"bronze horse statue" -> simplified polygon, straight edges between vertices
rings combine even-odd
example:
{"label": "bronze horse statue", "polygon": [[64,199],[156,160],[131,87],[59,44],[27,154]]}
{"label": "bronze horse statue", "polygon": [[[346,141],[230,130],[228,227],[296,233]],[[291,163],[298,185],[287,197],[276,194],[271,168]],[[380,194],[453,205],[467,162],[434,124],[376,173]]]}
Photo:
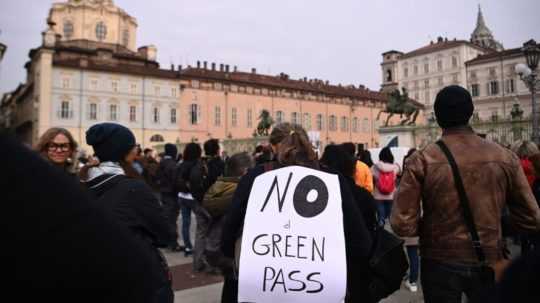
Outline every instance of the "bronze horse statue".
{"label": "bronze horse statue", "polygon": [[406,118],[401,120],[400,125],[414,125],[421,109],[425,109],[423,105],[413,100],[409,99],[407,90],[404,88],[402,88],[403,94],[397,89],[388,94],[388,101],[385,109],[381,110],[378,114],[376,120],[379,120],[382,113],[387,113],[388,115],[386,120],[384,126],[388,126],[389,121],[394,114],[399,114],[402,119],[404,114]]}
{"label": "bronze horse statue", "polygon": [[264,109],[265,110],[262,110],[260,115],[259,118],[260,121],[257,126],[256,133],[257,135],[262,136],[268,136],[269,132],[269,128],[270,129],[274,123],[274,122],[268,110]]}

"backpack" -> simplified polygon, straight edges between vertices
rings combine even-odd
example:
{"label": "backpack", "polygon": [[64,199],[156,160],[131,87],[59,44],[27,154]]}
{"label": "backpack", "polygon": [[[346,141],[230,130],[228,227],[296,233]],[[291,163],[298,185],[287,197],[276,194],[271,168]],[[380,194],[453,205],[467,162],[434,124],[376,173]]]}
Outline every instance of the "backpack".
{"label": "backpack", "polygon": [[394,171],[386,172],[380,170],[379,173],[376,185],[380,193],[386,195],[391,194],[395,189],[395,182],[396,176]]}

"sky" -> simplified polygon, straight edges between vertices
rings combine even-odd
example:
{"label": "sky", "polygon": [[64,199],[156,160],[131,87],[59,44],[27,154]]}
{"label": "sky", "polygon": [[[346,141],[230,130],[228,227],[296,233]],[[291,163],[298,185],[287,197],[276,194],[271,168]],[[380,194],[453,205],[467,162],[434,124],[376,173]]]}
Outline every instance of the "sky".
{"label": "sky", "polygon": [[[407,52],[423,46],[440,36],[468,40],[475,27],[479,3],[481,5],[486,23],[505,48],[515,48],[532,38],[540,41],[540,0],[371,0],[272,0],[268,1],[238,0],[151,0],[116,0],[113,2],[138,20],[138,46],[153,44],[158,48],[158,60],[163,68],[169,68],[170,64],[195,65],[197,60],[235,65],[241,70],[246,71],[256,68],[258,73],[276,75],[282,72],[289,74],[293,78],[315,78],[343,84],[365,85],[374,90],[379,90],[382,76],[380,66],[382,53],[391,49]],[[0,0],[0,41],[9,47],[0,67],[0,93],[11,91],[26,78],[24,65],[28,58],[29,50],[41,44],[41,33],[46,27],[46,18],[52,3],[64,0]]]}

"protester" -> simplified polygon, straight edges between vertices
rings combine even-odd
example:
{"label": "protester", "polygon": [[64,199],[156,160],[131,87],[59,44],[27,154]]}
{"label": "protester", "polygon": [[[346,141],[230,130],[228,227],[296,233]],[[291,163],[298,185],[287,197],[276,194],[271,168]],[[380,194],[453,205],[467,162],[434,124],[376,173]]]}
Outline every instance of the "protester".
{"label": "protester", "polygon": [[220,245],[223,227],[223,218],[226,212],[231,205],[233,196],[241,176],[245,174],[247,170],[253,167],[253,161],[250,155],[244,152],[236,154],[230,157],[226,164],[225,171],[225,177],[220,177],[210,188],[205,195],[203,201],[203,206],[211,216],[210,220],[207,224],[209,227],[206,235],[205,244],[205,253],[206,259],[211,267],[206,271],[213,272],[214,270],[213,266],[217,267],[224,272],[225,279],[232,279],[232,260],[225,258],[221,252]]}
{"label": "protester", "polygon": [[148,186],[142,181],[132,165],[137,153],[134,134],[127,128],[115,123],[102,123],[92,126],[86,133],[86,142],[92,147],[100,161],[99,166],[88,169],[88,177],[85,182],[93,199],[102,207],[109,211],[119,223],[127,227],[140,242],[141,247],[147,249],[149,254],[153,254],[156,264],[161,264],[161,270],[155,269],[159,274],[152,283],[152,287],[155,291],[155,302],[173,302],[174,296],[171,286],[170,275],[166,261],[159,251],[157,247],[166,247],[171,241],[172,235],[167,223],[164,211]]}
{"label": "protester", "polygon": [[375,185],[374,188],[373,195],[377,202],[379,222],[380,226],[384,226],[391,213],[395,190],[396,178],[401,172],[399,165],[395,164],[393,155],[389,147],[384,147],[379,154],[379,162],[377,163],[371,168]]}
{"label": "protester", "polygon": [[208,190],[216,181],[218,177],[222,176],[224,171],[225,163],[220,156],[220,148],[218,139],[210,139],[205,142],[203,146],[206,157],[206,166],[208,171],[207,176],[205,179],[204,190]]}
{"label": "protester", "polygon": [[[540,230],[539,232],[526,234],[524,236],[522,239],[522,254],[526,254],[533,250],[540,250]],[[537,153],[530,156],[529,159],[534,169],[535,176],[540,176],[540,153]],[[532,191],[538,205],[540,208],[540,178],[536,178],[532,186]]]}
{"label": "protester", "polygon": [[195,249],[193,259],[193,267],[194,271],[204,271],[205,263],[203,259],[204,245],[203,240],[204,234],[208,227],[204,225],[210,215],[202,208],[201,203],[204,196],[205,169],[203,167],[201,159],[202,153],[201,147],[196,143],[190,143],[185,146],[183,154],[183,161],[178,168],[177,175],[177,187],[181,207],[182,219],[182,232],[185,248],[185,256],[193,254],[193,246],[190,238],[191,212],[194,211],[196,218],[196,232]]}
{"label": "protester", "polygon": [[540,153],[539,149],[534,142],[528,141],[522,141],[518,142],[511,147],[512,151],[519,157],[521,165],[527,178],[529,185],[532,186],[536,178],[533,166],[529,158],[534,155]]}
{"label": "protester", "polygon": [[[359,160],[355,160],[355,169],[354,180],[357,186],[362,187],[372,194],[373,191],[373,177],[370,168],[364,163]],[[354,159],[355,149],[355,145],[351,142],[347,142],[340,145],[343,150],[349,153],[350,157]]]}
{"label": "protester", "polygon": [[157,173],[157,178],[160,190],[161,201],[163,205],[167,219],[167,221],[174,237],[167,247],[175,252],[179,252],[185,249],[178,244],[178,228],[177,223],[180,210],[176,188],[177,164],[175,160],[177,156],[177,146],[168,142],[164,147],[164,155],[161,161],[160,161]]}
{"label": "protester", "polygon": [[134,160],[132,165],[138,174],[142,176],[144,172],[144,164],[143,166],[144,159],[141,146],[138,143],[136,146],[136,155],[135,160]]}
{"label": "protester", "polygon": [[321,164],[330,171],[339,172],[347,182],[358,207],[362,212],[365,223],[369,231],[374,231],[377,226],[377,205],[371,193],[364,188],[356,184],[353,178],[357,175],[354,170],[358,168],[356,159],[350,155],[350,151],[345,149],[343,145],[339,146],[335,145],[327,145],[320,160]]}
{"label": "protester", "polygon": [[[249,171],[241,180],[235,193],[231,207],[227,213],[224,225],[222,247],[225,257],[235,258],[235,246],[241,232],[241,228],[243,224],[249,197],[255,178],[269,169],[297,165],[319,170],[319,164],[305,131],[300,126],[287,123],[281,123],[274,126],[270,136],[270,143],[277,156],[277,161],[270,164],[260,165]],[[360,211],[356,205],[346,181],[341,175],[339,179],[343,213],[343,220],[346,248],[347,280],[348,302],[360,302],[364,300],[369,301],[368,284],[362,282],[368,274],[367,265],[367,260],[371,247],[371,237],[367,229]],[[237,302],[237,281],[224,286],[223,291],[222,302]]]}
{"label": "protester", "polygon": [[2,252],[2,272],[8,278],[3,281],[3,295],[17,302],[140,302],[168,302],[155,300],[156,281],[160,280],[163,273],[154,255],[145,248],[126,226],[118,224],[104,205],[92,203],[75,180],[52,166],[13,138],[0,134],[0,188],[6,189],[2,195],[3,208],[0,215],[4,245]]}
{"label": "protester", "polygon": [[143,167],[143,171],[142,175],[145,181],[151,188],[158,198],[160,196],[156,193],[159,193],[159,187],[157,183],[157,173],[159,166],[158,162],[154,156],[154,150],[149,148],[145,148],[143,153],[144,155],[142,162]]}
{"label": "protester", "polygon": [[[481,265],[482,254],[492,267],[502,259],[501,238],[501,225],[500,221],[502,209],[507,205],[514,225],[524,231],[537,231],[540,227],[540,211],[520,165],[519,159],[508,150],[494,143],[477,136],[468,124],[474,110],[472,99],[468,91],[458,86],[449,86],[438,92],[434,105],[437,122],[443,130],[442,140],[456,160],[458,169],[462,179],[468,203],[459,197],[456,187],[460,179],[455,179],[448,159],[439,144],[430,144],[422,150],[416,152],[407,159],[405,169],[395,201],[391,219],[392,228],[400,236],[420,236],[421,268],[421,279],[425,303],[461,302],[463,292],[469,298],[468,302],[476,302],[478,294],[494,284],[494,273],[487,267]],[[468,204],[472,214],[472,222],[478,232],[480,243],[473,245],[471,233],[463,214],[465,210],[460,201]]]}
{"label": "protester", "polygon": [[[419,237],[404,237],[405,244],[407,255],[409,262],[409,272],[407,280],[405,283],[405,287],[412,292],[418,292],[418,284],[417,286],[419,267],[419,252],[418,254],[419,246]],[[403,160],[402,168],[405,168],[405,163],[406,159],[416,152],[416,148],[411,148],[406,155]],[[400,181],[398,184],[398,192],[399,190],[399,185]]]}
{"label": "protester", "polygon": [[35,150],[41,154],[48,161],[55,166],[61,169],[68,174],[74,176],[77,174],[78,167],[77,160],[77,149],[78,145],[69,131],[63,128],[49,128],[40,138],[36,146]]}

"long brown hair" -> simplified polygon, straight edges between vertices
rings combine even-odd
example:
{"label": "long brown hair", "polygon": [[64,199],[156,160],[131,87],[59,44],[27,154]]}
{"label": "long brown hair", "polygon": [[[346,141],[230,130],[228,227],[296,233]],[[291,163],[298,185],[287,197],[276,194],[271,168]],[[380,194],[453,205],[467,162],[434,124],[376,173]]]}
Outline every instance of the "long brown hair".
{"label": "long brown hair", "polygon": [[277,146],[277,159],[280,164],[285,166],[298,165],[318,169],[319,165],[317,160],[317,156],[309,140],[306,132],[300,125],[284,122],[276,125],[271,132],[269,140],[272,145]]}
{"label": "long brown hair", "polygon": [[57,135],[62,134],[68,139],[72,152],[68,160],[68,165],[66,165],[65,169],[70,172],[75,173],[77,170],[78,161],[77,160],[77,152],[78,144],[74,139],[72,135],[67,129],[55,127],[47,130],[40,138],[38,142],[35,147],[35,150],[48,160],[48,146],[53,140]]}

